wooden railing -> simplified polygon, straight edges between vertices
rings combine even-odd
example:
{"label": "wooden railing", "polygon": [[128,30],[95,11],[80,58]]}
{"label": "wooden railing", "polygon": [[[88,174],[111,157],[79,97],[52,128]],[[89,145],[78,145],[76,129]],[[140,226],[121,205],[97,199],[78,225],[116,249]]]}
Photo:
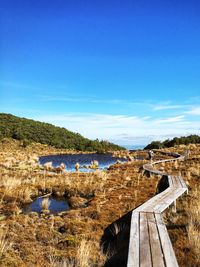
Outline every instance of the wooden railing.
{"label": "wooden railing", "polygon": [[170,154],[176,158],[161,160],[145,164],[142,168],[147,172],[164,176],[168,183],[168,188],[162,192],[158,194],[134,210],[132,212],[128,256],[127,267],[178,267],[177,260],[165,225],[161,213],[173,203],[176,209],[176,199],[188,191],[188,189],[182,177],[169,175],[153,168],[153,166],[159,163],[168,162],[176,160],[183,160],[184,157],[176,153]]}

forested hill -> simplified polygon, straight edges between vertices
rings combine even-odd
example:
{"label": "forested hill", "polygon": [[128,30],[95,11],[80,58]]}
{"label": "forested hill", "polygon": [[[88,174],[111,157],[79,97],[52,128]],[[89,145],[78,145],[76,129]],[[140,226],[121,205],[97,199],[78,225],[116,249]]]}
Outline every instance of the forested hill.
{"label": "forested hill", "polygon": [[180,137],[176,137],[170,140],[168,139],[162,142],[158,141],[154,141],[145,147],[144,149],[154,149],[165,148],[172,147],[176,145],[180,145],[185,144],[183,145],[194,144],[200,144],[200,136],[196,135],[188,135],[190,136]]}
{"label": "forested hill", "polygon": [[81,151],[96,151],[101,152],[105,151],[120,150],[124,149],[124,148],[114,144],[106,141],[92,140],[85,138],[78,133],[74,133],[64,128],[58,127],[51,124],[18,117],[10,114],[0,113],[0,139],[5,138],[12,138],[23,141],[24,144],[26,145],[33,142],[50,145],[59,148],[73,149]]}

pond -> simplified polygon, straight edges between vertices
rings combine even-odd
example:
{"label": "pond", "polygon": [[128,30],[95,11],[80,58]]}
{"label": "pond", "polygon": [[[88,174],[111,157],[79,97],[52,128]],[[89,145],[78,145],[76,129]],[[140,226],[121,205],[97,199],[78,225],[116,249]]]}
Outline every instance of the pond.
{"label": "pond", "polygon": [[43,209],[42,208],[42,203],[45,199],[47,201],[49,206],[48,207],[49,213],[54,214],[64,211],[66,211],[70,209],[69,205],[66,199],[61,199],[53,197],[46,198],[42,197],[39,197],[34,200],[34,201],[30,203],[25,205],[23,209],[23,213],[28,214],[26,213],[34,212],[41,213]]}
{"label": "pond", "polygon": [[66,170],[69,171],[75,171],[75,166],[77,162],[80,164],[80,171],[86,172],[91,171],[84,167],[84,165],[88,167],[91,163],[93,160],[98,161],[99,165],[99,169],[104,170],[102,169],[106,169],[111,165],[115,163],[119,160],[119,161],[123,162],[127,161],[126,159],[117,157],[113,157],[112,154],[104,154],[94,153],[92,154],[67,154],[57,155],[41,156],[39,160],[42,165],[48,162],[52,162],[53,167],[58,167],[63,162],[66,166]]}

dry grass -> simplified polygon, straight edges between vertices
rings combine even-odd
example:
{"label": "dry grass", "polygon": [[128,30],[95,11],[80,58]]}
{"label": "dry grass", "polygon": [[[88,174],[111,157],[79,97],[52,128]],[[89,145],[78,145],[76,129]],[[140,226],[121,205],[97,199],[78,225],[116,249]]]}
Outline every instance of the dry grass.
{"label": "dry grass", "polygon": [[200,264],[200,192],[200,186],[198,185],[193,191],[191,195],[191,201],[188,206],[187,210],[189,219],[189,223],[187,229],[189,240],[190,247],[194,253],[195,257],[196,263]]}
{"label": "dry grass", "polygon": [[86,241],[88,240],[83,239],[80,243],[80,244],[77,251],[77,265],[80,267],[90,267],[91,265],[91,261],[90,259],[92,255],[91,256],[92,250],[92,246],[91,242]]}
{"label": "dry grass", "polygon": [[15,177],[6,175],[5,176],[1,178],[1,186],[3,187],[5,194],[9,194],[13,192],[13,190],[14,190],[21,185],[21,180]]}
{"label": "dry grass", "polygon": [[97,252],[94,248],[98,246],[97,242],[95,242],[82,238],[82,240],[81,240],[76,248],[76,252],[75,257],[66,259],[64,258],[59,260],[54,256],[50,256],[49,258],[51,267],[98,267],[102,267],[106,259],[106,257],[101,251]]}
{"label": "dry grass", "polygon": [[22,188],[18,191],[18,195],[22,200],[23,198],[23,202],[28,203],[26,202],[30,202],[32,201],[31,196],[32,196],[32,192],[31,188],[25,187],[26,188]]}
{"label": "dry grass", "polygon": [[0,260],[11,247],[12,245],[13,244],[9,242],[6,237],[7,233],[7,230],[6,230],[2,228],[0,230]]}
{"label": "dry grass", "polygon": [[42,205],[40,205],[42,210],[47,211],[49,210],[49,208],[51,201],[50,202],[49,198],[44,198],[43,200],[42,198],[41,204]]}
{"label": "dry grass", "polygon": [[[111,167],[109,171],[102,171],[97,170],[93,173],[59,173],[47,172],[42,169],[38,169],[35,165],[31,163],[33,155],[43,155],[61,153],[57,149],[37,145],[24,148],[18,146],[16,141],[9,147],[4,144],[0,149],[0,163],[4,163],[6,157],[9,164],[9,168],[4,167],[0,169],[0,197],[1,213],[4,219],[0,223],[5,225],[9,230],[4,238],[6,246],[8,244],[8,240],[12,240],[16,250],[5,249],[3,255],[9,257],[7,261],[0,262],[0,267],[6,267],[10,266],[17,267],[27,266],[50,267],[81,267],[86,266],[91,267],[99,267],[104,265],[105,257],[102,256],[99,245],[101,237],[105,228],[112,223],[135,207],[143,203],[154,195],[156,190],[156,186],[159,178],[154,176],[148,179],[139,171],[141,167],[146,161],[131,161],[125,164],[121,164]],[[59,197],[65,197],[78,202],[72,209],[63,214],[54,216],[44,212],[40,215],[32,213],[28,214],[19,214],[19,210],[23,207],[23,203],[28,202],[37,197],[46,195],[47,194],[52,194]],[[191,154],[195,159],[189,159],[176,165],[175,163],[163,164],[163,169],[169,172],[181,172],[185,178],[189,173],[190,192],[195,186],[197,182],[199,173],[189,168],[198,169],[200,165],[197,160],[200,154],[200,147],[196,146]],[[178,246],[179,251],[184,251],[185,247],[182,243],[182,235],[179,235],[180,247],[174,242],[175,250]],[[198,247],[192,243],[186,235],[184,242],[190,247]],[[174,223],[179,224],[179,215],[178,213]],[[120,230],[116,224],[113,230],[115,233]],[[25,164],[19,168],[19,161],[24,161]],[[183,254],[177,254],[178,259],[183,259]],[[88,204],[83,207],[79,204],[82,202]],[[178,152],[184,151],[187,148],[183,147]],[[180,266],[189,267],[181,262]],[[124,157],[128,157],[126,153],[122,153]],[[183,225],[187,219],[183,217]],[[48,203],[43,205],[46,210]],[[145,152],[141,152],[145,159]],[[191,229],[188,225],[188,234]],[[170,150],[175,152],[178,148]],[[191,232],[190,240],[193,235]]]}
{"label": "dry grass", "polygon": [[192,174],[190,175],[200,176],[200,166],[196,166],[195,167],[191,167],[187,170]]}
{"label": "dry grass", "polygon": [[[11,265],[12,260],[16,262],[12,267],[31,266],[49,267],[52,266],[90,266],[94,267],[103,266],[105,259],[102,255],[99,245],[104,228],[117,219],[125,214],[137,205],[140,204],[153,195],[155,191],[154,185],[154,181],[149,181],[150,187],[146,186],[146,182],[140,174],[140,184],[137,184],[138,180],[138,169],[143,162],[131,162],[124,166],[119,164],[108,171],[103,171],[96,170],[92,173],[64,173],[58,174],[39,169],[31,166],[32,151],[38,150],[38,155],[44,154],[51,154],[49,148],[39,150],[34,148],[24,148],[18,147],[16,142],[8,149],[4,146],[3,150],[8,152],[0,154],[0,162],[4,162],[4,159],[11,156],[16,159],[11,161],[16,163],[9,168],[2,168],[0,171],[0,182],[3,181],[0,191],[1,204],[4,221],[9,229],[8,235],[9,239],[12,237],[17,247],[16,251],[12,251],[12,255],[8,253],[6,261],[0,263],[0,267],[6,267]],[[19,214],[23,208],[23,204],[29,202],[36,197],[45,195],[48,194],[54,194],[54,196],[65,197],[74,202],[74,208],[61,215],[52,216],[45,212],[40,215],[34,214]],[[28,168],[19,168],[18,162],[23,161]],[[42,207],[44,211],[49,207],[48,203],[42,203]],[[61,227],[66,230],[59,232]],[[142,186],[142,193],[138,194]],[[55,154],[59,152],[54,150]],[[52,247],[55,253],[52,253]],[[135,196],[137,199],[133,200]]]}
{"label": "dry grass", "polygon": [[[165,171],[173,175],[182,175],[189,189],[189,194],[184,196],[183,199],[179,198],[177,202],[177,210],[175,214],[171,209],[166,214],[166,220],[168,224],[168,230],[178,262],[180,267],[195,267],[200,266],[200,258],[199,254],[200,248],[200,185],[200,163],[199,159],[200,151],[200,145],[196,145],[192,146],[189,146],[191,153],[184,161],[179,161],[176,167],[173,163],[167,163],[165,167]],[[187,147],[175,147],[172,151],[176,149],[178,152],[183,154]]]}

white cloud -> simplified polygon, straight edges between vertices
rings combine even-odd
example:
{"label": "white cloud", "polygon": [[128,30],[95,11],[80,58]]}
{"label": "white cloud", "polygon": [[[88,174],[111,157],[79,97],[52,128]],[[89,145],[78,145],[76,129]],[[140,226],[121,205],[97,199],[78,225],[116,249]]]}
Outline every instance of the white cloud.
{"label": "white cloud", "polygon": [[164,110],[179,109],[183,108],[186,106],[184,105],[173,105],[165,104],[161,105],[163,104],[159,104],[154,106],[153,105],[153,110],[157,111]]}
{"label": "white cloud", "polygon": [[185,116],[184,115],[180,115],[180,116],[173,117],[162,119],[155,120],[155,123],[159,124],[162,123],[174,123],[178,122],[183,121]]}
{"label": "white cloud", "polygon": [[95,139],[96,138],[114,141],[120,144],[144,144],[148,143],[153,140],[162,140],[167,138],[171,138],[175,136],[186,135],[198,132],[198,128],[199,122],[197,121],[189,122],[191,121],[186,121],[184,115],[179,115],[179,116],[155,120],[154,118],[148,117],[127,116],[123,115],[97,114],[93,113],[71,113],[67,114],[35,117],[33,118],[42,121],[51,123],[58,126],[64,127],[72,131],[77,132],[89,138]]}
{"label": "white cloud", "polygon": [[96,129],[101,130],[110,129],[114,129],[114,131],[122,129],[128,129],[132,127],[140,126],[142,122],[148,119],[150,117],[142,117],[140,118],[136,116],[114,115],[106,114],[84,113],[68,113],[70,114],[61,115],[43,116],[36,118],[42,121],[49,122],[50,122],[56,125],[68,127],[69,128],[77,131],[80,132],[80,127],[83,131],[84,132],[88,132],[88,130],[95,131]]}
{"label": "white cloud", "polygon": [[185,112],[186,114],[195,115],[199,116],[200,114],[200,107],[195,107],[189,110],[190,111]]}

